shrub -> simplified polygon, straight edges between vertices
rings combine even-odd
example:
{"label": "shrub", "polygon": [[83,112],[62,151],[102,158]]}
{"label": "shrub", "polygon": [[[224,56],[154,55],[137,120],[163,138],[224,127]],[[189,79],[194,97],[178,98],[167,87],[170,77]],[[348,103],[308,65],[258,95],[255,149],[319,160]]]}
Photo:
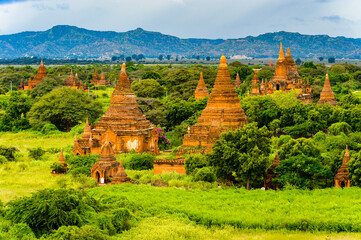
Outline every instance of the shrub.
{"label": "shrub", "polygon": [[63,170],[64,165],[59,162],[56,162],[52,164],[51,167],[52,170],[55,170],[56,173],[58,173]]}
{"label": "shrub", "polygon": [[89,214],[99,209],[99,203],[94,198],[89,196],[86,192],[72,189],[67,190],[63,189],[59,190],[45,189],[35,193],[29,197],[25,197],[15,200],[9,202],[6,218],[13,221],[15,223],[27,223],[29,226],[38,237],[45,233],[49,233],[53,229],[57,229],[62,226],[72,225],[77,226],[81,226],[88,222]]}
{"label": "shrub", "polygon": [[199,154],[192,154],[186,155],[185,160],[185,166],[186,174],[193,174],[198,171],[197,170],[206,166],[207,165],[206,162],[204,155],[197,153]]}
{"label": "shrub", "polygon": [[145,153],[140,154],[136,153],[130,153],[127,157],[123,159],[123,162],[124,168],[134,170],[144,170],[153,169],[153,163],[156,157],[154,155],[148,154],[144,152]]}
{"label": "shrub", "polygon": [[46,135],[56,133],[60,133],[60,132],[57,127],[53,124],[49,123],[47,123],[41,128],[41,132]]}
{"label": "shrub", "polygon": [[0,145],[0,155],[5,157],[8,161],[15,161],[15,152],[16,152],[20,151],[16,148],[12,146],[7,147],[7,146]]}
{"label": "shrub", "polygon": [[331,125],[328,130],[330,135],[338,135],[342,133],[346,134],[347,135],[351,133],[352,132],[352,128],[351,127],[348,123],[344,122],[338,122]]}
{"label": "shrub", "polygon": [[47,152],[40,147],[36,147],[38,148],[29,148],[28,151],[29,152],[28,155],[31,159],[32,158],[36,160],[38,160]]}
{"label": "shrub", "polygon": [[72,174],[74,176],[84,175],[90,177],[91,175],[90,169],[94,164],[94,163],[98,161],[100,155],[86,155],[82,156],[78,155],[79,156],[74,156],[66,155],[66,160],[69,168],[68,173]]}
{"label": "shrub", "polygon": [[3,164],[8,162],[7,158],[1,155],[0,156],[0,164]]}
{"label": "shrub", "polygon": [[123,209],[119,209],[114,212],[111,218],[112,223],[117,233],[123,232],[125,230],[129,230],[131,226],[131,224],[130,222],[133,218],[132,214],[130,213],[128,209],[122,208]]}
{"label": "shrub", "polygon": [[163,128],[157,128],[158,132],[158,139],[159,137],[158,144],[159,150],[161,150],[170,149],[171,145],[171,144],[164,131],[164,130],[161,129]]}
{"label": "shrub", "polygon": [[204,167],[200,169],[199,169],[195,175],[194,178],[195,181],[201,181],[213,183],[216,179],[216,177],[214,173],[212,168],[210,167]]}

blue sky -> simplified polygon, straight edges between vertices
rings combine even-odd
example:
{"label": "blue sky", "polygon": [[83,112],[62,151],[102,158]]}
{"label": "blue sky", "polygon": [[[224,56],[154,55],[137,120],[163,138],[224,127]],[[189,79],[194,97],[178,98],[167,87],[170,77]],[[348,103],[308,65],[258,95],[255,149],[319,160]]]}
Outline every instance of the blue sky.
{"label": "blue sky", "polygon": [[94,30],[108,30],[122,32],[140,27],[146,30],[159,32],[184,38],[238,38],[251,35],[255,36],[268,32],[283,31],[299,32],[305,34],[326,34],[332,36],[361,37],[361,0],[356,0],[0,0],[0,34],[9,34],[24,31],[39,31],[46,30],[56,25],[71,25]]}

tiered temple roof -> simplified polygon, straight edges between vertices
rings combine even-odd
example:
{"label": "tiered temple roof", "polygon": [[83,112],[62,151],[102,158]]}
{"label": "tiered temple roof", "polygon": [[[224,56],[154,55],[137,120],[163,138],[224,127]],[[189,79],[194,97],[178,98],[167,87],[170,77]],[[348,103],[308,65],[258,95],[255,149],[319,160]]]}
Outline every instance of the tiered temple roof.
{"label": "tiered temple roof", "polygon": [[101,148],[101,156],[98,161],[91,168],[91,177],[97,179],[98,183],[100,184],[104,184],[110,182],[110,178],[114,176],[118,170],[120,163],[116,161],[112,147],[112,144],[106,139],[104,143]]}
{"label": "tiered temple roof", "polygon": [[331,87],[329,79],[328,74],[326,74],[324,85],[322,91],[320,95],[320,100],[319,98],[318,104],[323,104],[328,103],[335,106],[335,105],[339,105],[338,104],[334,97],[334,94]]}
{"label": "tiered temple roof", "polygon": [[342,164],[340,168],[338,170],[336,175],[335,176],[335,187],[350,187],[350,180],[347,163],[350,161],[350,156],[347,145],[346,148],[346,149]]}
{"label": "tiered temple roof", "polygon": [[[91,144],[86,136],[74,143],[74,147],[73,150],[74,154],[80,154],[99,153],[100,151],[99,147],[104,143],[106,134],[107,135],[114,148],[115,153],[128,152],[133,149],[137,152],[146,152],[154,154],[159,154],[158,145],[158,131],[142,113],[140,109],[138,108],[135,95],[130,86],[130,83],[125,70],[125,64],[123,64],[119,79],[115,89],[112,94],[111,98],[110,105],[106,112],[96,124],[92,130],[91,128]],[[88,131],[86,126],[85,131]]]}
{"label": "tiered temple roof", "polygon": [[102,72],[100,80],[98,81],[98,85],[107,85],[107,83],[104,72]]}
{"label": "tiered temple roof", "polygon": [[211,148],[214,144],[216,139],[220,138],[220,133],[234,130],[242,126],[247,122],[247,118],[244,113],[244,110],[241,108],[239,99],[231,79],[226,62],[226,58],[222,55],[220,62],[219,68],[213,89],[209,97],[206,108],[203,110],[201,115],[198,119],[198,123],[190,127],[189,133],[184,136],[182,148],[178,149],[177,155],[180,156],[187,153],[200,152],[202,153],[211,151]]}
{"label": "tiered temple roof", "polygon": [[209,95],[209,92],[206,86],[204,81],[202,71],[200,74],[200,78],[196,89],[195,92],[195,98],[196,100],[205,98],[205,97]]}

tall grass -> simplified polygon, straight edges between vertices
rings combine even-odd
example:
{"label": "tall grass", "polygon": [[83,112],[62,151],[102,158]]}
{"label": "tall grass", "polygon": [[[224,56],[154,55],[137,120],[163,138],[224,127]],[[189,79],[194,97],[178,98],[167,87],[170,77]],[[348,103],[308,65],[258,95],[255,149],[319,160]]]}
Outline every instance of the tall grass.
{"label": "tall grass", "polygon": [[188,190],[173,188],[158,188],[146,185],[135,186],[130,184],[125,185],[109,186],[103,188],[89,189],[92,193],[101,195],[105,194],[117,196],[126,196],[141,208],[150,214],[155,216],[165,214],[182,214],[194,222],[208,227],[228,225],[238,228],[248,229],[281,230],[279,229],[306,231],[361,232],[361,214],[360,210],[361,202],[360,196],[361,192],[360,188],[338,189],[328,189],[308,191],[303,190],[273,191],[264,191],[260,190],[248,191],[241,189],[227,188],[229,189],[218,188],[205,191],[194,189]]}

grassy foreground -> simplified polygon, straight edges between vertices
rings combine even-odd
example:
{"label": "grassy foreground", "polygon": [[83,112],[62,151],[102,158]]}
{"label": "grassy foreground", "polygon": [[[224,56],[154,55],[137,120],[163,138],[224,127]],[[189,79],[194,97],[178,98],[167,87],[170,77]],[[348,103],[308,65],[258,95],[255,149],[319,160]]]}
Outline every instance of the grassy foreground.
{"label": "grassy foreground", "polygon": [[[146,185],[125,184],[120,185],[90,188],[85,190],[97,198],[120,199],[125,196],[136,208],[135,215],[138,222],[129,230],[110,239],[361,239],[361,198],[361,189],[357,188],[343,189],[328,189],[308,191],[300,190],[272,191],[263,191],[259,190],[247,191],[243,189],[231,188],[204,188],[164,187],[157,187]],[[95,186],[92,179],[85,177],[74,177],[70,175],[54,176],[50,174],[50,165],[58,160],[59,154],[47,152],[40,160],[30,160],[27,155],[27,148],[41,147],[45,149],[64,147],[65,153],[71,153],[74,136],[70,133],[64,133],[47,136],[30,132],[4,133],[0,135],[0,144],[8,146],[13,145],[21,151],[17,155],[18,162],[10,162],[0,165],[0,200],[7,202],[18,197],[30,195],[34,191],[46,188],[79,188]],[[139,173],[135,171],[127,171],[130,176],[141,175],[148,178],[152,178],[152,170]],[[170,186],[178,186],[175,179]]]}

